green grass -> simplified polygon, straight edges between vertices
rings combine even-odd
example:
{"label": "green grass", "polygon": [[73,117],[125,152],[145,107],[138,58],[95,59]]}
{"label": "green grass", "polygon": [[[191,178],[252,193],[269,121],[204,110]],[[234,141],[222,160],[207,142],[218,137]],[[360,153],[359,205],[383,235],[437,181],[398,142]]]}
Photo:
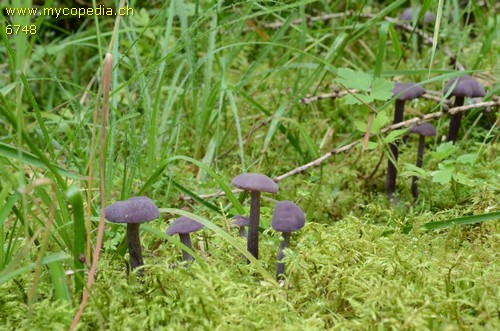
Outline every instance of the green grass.
{"label": "green grass", "polygon": [[[171,1],[151,1],[145,8],[131,0],[136,15],[122,18],[118,26],[112,17],[83,18],[68,24],[49,17],[37,17],[37,35],[5,35],[6,24],[30,22],[28,17],[2,17],[0,55],[5,61],[0,67],[0,323],[8,329],[67,329],[76,313],[89,270],[101,206],[139,194],[150,196],[162,210],[162,218],[142,227],[141,237],[145,254],[145,278],[140,282],[129,270],[124,227],[107,223],[97,276],[79,329],[154,329],[165,325],[175,329],[398,329],[498,329],[499,192],[498,111],[470,110],[465,116],[456,149],[441,143],[448,126],[448,115],[433,121],[439,136],[428,140],[422,171],[415,170],[416,140],[411,138],[401,146],[398,183],[400,204],[390,207],[384,195],[387,136],[373,129],[368,150],[357,147],[279,182],[279,195],[262,194],[261,259],[247,266],[243,257],[245,243],[229,225],[231,215],[249,213],[249,195],[231,193],[230,179],[244,171],[261,172],[274,178],[351,141],[363,138],[368,116],[367,106],[346,104],[345,99],[323,100],[304,106],[300,98],[337,89],[338,68],[347,68],[392,81],[417,81],[430,91],[441,91],[447,80],[460,74],[450,66],[445,44],[465,68],[485,85],[488,101],[500,92],[498,15],[495,1],[469,2],[466,8],[457,8],[457,1],[422,1],[439,19],[439,26],[427,27],[433,42],[418,53],[416,33],[403,31],[383,17],[397,17],[408,2],[347,1]],[[306,211],[308,225],[292,238],[292,247],[288,251],[285,287],[273,280],[279,236],[268,228],[275,201],[287,199],[298,203]],[[179,267],[181,243],[174,238],[163,244],[167,223],[188,211],[207,226],[197,238],[204,248],[194,247],[196,262],[188,268]],[[100,103],[96,100],[104,55],[109,50],[114,57],[106,144],[92,145],[92,132],[100,132]],[[406,103],[406,118],[441,110],[443,103],[425,99]],[[394,101],[373,102],[375,128],[392,117]],[[420,198],[413,203],[410,192],[410,177],[419,174]],[[103,150],[105,196],[100,196],[98,161]],[[310,23],[308,17],[343,12],[344,17]],[[199,195],[223,190],[225,196],[203,199]],[[467,25],[462,18],[467,13],[474,14],[475,24]],[[277,29],[264,28],[266,22],[282,22]],[[0,8],[20,5],[18,1],[0,3]],[[87,181],[91,170],[94,178],[90,190]]]}

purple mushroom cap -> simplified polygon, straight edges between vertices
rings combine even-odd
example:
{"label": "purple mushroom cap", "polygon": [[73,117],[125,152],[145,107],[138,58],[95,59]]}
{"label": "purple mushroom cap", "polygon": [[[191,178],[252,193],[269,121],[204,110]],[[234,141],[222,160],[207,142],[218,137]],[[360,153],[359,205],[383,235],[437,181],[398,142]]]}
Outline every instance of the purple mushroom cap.
{"label": "purple mushroom cap", "polygon": [[238,188],[248,191],[256,191],[274,193],[278,193],[278,186],[272,179],[265,175],[254,173],[245,173],[236,177],[232,180],[232,184]]}
{"label": "purple mushroom cap", "polygon": [[105,217],[108,221],[116,223],[129,223],[138,224],[159,218],[159,209],[152,200],[147,197],[141,196],[137,197],[134,197],[127,200],[116,202],[105,209]]}
{"label": "purple mushroom cap", "polygon": [[235,220],[231,224],[239,227],[246,226],[249,224],[249,218],[241,215],[237,215],[231,218]]}
{"label": "purple mushroom cap", "polygon": [[446,85],[444,89],[444,95],[448,94],[449,89],[454,86],[453,90],[451,91],[450,96],[465,97],[481,97],[485,95],[485,91],[483,86],[474,78],[470,76],[466,75],[460,77],[456,77],[450,80]]}
{"label": "purple mushroom cap", "polygon": [[435,128],[432,124],[428,123],[420,123],[422,124],[418,124],[411,127],[408,132],[410,133],[414,133],[423,136],[435,136],[437,132]]}
{"label": "purple mushroom cap", "polygon": [[302,228],[305,224],[305,215],[301,208],[292,202],[284,200],[277,203],[274,210],[272,218],[272,227],[276,230],[282,232],[288,233],[296,231]]}
{"label": "purple mushroom cap", "polygon": [[418,98],[423,95],[426,91],[426,90],[417,84],[415,83],[398,83],[400,82],[396,83],[393,89],[393,96],[397,97],[398,100],[400,100],[404,101],[413,99]]}
{"label": "purple mushroom cap", "polygon": [[[413,18],[413,14],[417,15],[420,11],[420,7],[408,7],[410,8],[406,8],[400,16],[399,19],[402,21],[411,21]],[[424,15],[424,21],[425,23],[429,23],[434,22],[435,18],[433,14],[429,11],[426,11]]]}
{"label": "purple mushroom cap", "polygon": [[199,230],[205,226],[198,222],[197,221],[185,216],[182,216],[174,220],[174,222],[170,225],[166,231],[167,235],[171,236],[175,234],[187,234],[198,231]]}

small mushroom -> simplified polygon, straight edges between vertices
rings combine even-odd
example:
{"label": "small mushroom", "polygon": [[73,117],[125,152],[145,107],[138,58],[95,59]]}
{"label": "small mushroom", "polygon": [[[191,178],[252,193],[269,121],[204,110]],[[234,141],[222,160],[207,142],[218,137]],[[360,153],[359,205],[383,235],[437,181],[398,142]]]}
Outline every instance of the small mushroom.
{"label": "small mushroom", "polygon": [[[134,269],[143,265],[143,260],[139,232],[139,228],[140,224],[159,218],[159,209],[151,199],[143,196],[134,197],[124,201],[119,201],[109,206],[105,210],[105,217],[108,221],[116,223],[127,223],[127,239],[131,268]],[[141,271],[138,275],[142,275]]]}
{"label": "small mushroom", "polygon": [[[401,21],[413,21],[414,15],[416,18],[420,11],[420,7],[410,7],[405,9],[398,19]],[[424,27],[424,25],[433,23],[435,21],[435,17],[434,16],[430,11],[426,11],[423,18],[423,23],[421,19],[417,22],[417,26],[420,28]],[[417,34],[417,42],[418,52],[421,53],[423,46],[423,40],[422,36],[418,33]]]}
{"label": "small mushroom", "polygon": [[231,218],[235,220],[231,223],[232,226],[240,228],[239,229],[239,236],[242,237],[247,238],[247,232],[245,228],[249,223],[249,218],[241,215],[237,215]]}
{"label": "small mushroom", "polygon": [[[405,9],[402,13],[399,18],[402,21],[412,21],[414,16],[418,15],[420,11],[420,7],[410,7]],[[436,20],[434,16],[430,11],[426,11],[424,15],[423,23],[432,23]],[[420,21],[416,23],[420,26],[422,26],[422,22]]]}
{"label": "small mushroom", "polygon": [[272,179],[265,175],[253,173],[245,173],[235,177],[232,181],[232,185],[246,191],[250,191],[251,195],[251,201],[247,247],[248,251],[258,260],[258,237],[259,231],[260,209],[260,196],[261,192],[278,193],[278,186]]}
{"label": "small mushroom", "polygon": [[[409,129],[408,133],[414,133],[419,135],[419,142],[417,156],[416,167],[422,167],[423,160],[423,156],[425,144],[425,136],[436,136],[436,129],[432,124],[428,123],[423,123],[415,125]],[[411,191],[414,198],[417,199],[419,194],[417,182],[419,177],[413,176],[412,178]]]}
{"label": "small mushroom", "polygon": [[277,257],[276,270],[276,275],[277,279],[281,279],[285,269],[285,265],[281,262],[284,256],[284,251],[290,244],[290,240],[291,232],[294,232],[302,228],[305,224],[305,215],[301,208],[292,202],[284,200],[277,203],[274,210],[272,218],[272,227],[277,231],[282,232],[283,240]]}
{"label": "small mushroom", "polygon": [[[425,89],[415,83],[396,83],[393,90],[393,94],[396,99],[394,118],[393,125],[403,121],[404,109],[405,100],[410,100],[421,97],[425,93]],[[397,170],[396,165],[398,158],[398,144],[394,142],[389,144],[389,146],[393,161],[389,158],[388,162],[386,182],[386,194],[389,200],[391,200],[396,190],[396,184]]]}
{"label": "small mushroom", "polygon": [[[486,94],[484,88],[477,80],[470,76],[466,75],[460,77],[451,79],[446,85],[444,89],[444,95],[447,95],[451,87],[454,89],[449,93],[449,97],[455,96],[454,107],[458,107],[463,105],[465,97],[469,97],[473,98],[478,97],[482,97]],[[460,125],[462,117],[462,112],[457,113],[452,115],[450,121],[449,129],[447,137],[447,141],[451,141],[455,143],[457,138]]]}
{"label": "small mushroom", "polygon": [[[182,216],[174,220],[171,225],[167,228],[166,233],[167,235],[172,236],[178,233],[180,238],[181,243],[188,247],[188,248],[193,249],[191,240],[190,233],[195,232],[203,228],[204,226],[195,220],[185,216]],[[190,261],[194,259],[189,253],[183,250],[182,253],[183,257],[183,261]]]}

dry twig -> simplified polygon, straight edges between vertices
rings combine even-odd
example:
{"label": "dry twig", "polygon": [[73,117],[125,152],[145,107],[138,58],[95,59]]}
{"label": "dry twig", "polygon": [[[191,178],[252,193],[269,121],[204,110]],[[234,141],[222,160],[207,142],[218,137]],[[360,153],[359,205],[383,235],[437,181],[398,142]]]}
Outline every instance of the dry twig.
{"label": "dry twig", "polygon": [[[472,109],[481,108],[491,109],[495,107],[500,107],[500,98],[496,97],[491,101],[480,102],[453,108],[424,115],[420,117],[415,117],[411,119],[395,124],[386,127],[381,130],[381,133],[386,133],[393,130],[409,127],[415,124],[433,119],[438,118],[448,113],[452,115],[461,112],[465,112]],[[305,172],[309,168],[318,166],[334,155],[349,151],[352,148],[358,145],[363,139],[359,139],[344,146],[331,150],[320,157],[308,163],[295,168],[288,172],[274,178],[276,183],[296,174]],[[214,193],[199,195],[199,197],[205,199],[217,197],[225,195],[224,191],[219,191]],[[192,198],[184,195],[179,198],[186,201],[192,200]],[[242,192],[241,190],[233,190],[232,193],[237,193]]]}

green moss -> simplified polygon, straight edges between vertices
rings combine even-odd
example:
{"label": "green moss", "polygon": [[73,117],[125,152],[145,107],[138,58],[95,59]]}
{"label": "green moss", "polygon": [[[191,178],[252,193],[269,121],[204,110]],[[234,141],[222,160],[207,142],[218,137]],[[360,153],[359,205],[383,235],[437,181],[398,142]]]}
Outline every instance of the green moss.
{"label": "green moss", "polygon": [[[497,222],[476,227],[453,229],[439,233],[415,231],[407,235],[397,233],[386,237],[381,236],[384,228],[353,217],[349,217],[331,226],[309,222],[300,233],[292,236],[292,248],[287,251],[286,284],[282,287],[262,281],[236,252],[232,252],[219,238],[209,236],[210,242],[207,258],[210,267],[205,270],[195,263],[187,267],[171,267],[180,257],[167,246],[164,258],[146,266],[146,275],[141,283],[132,275],[128,280],[122,267],[105,255],[102,260],[93,292],[80,324],[80,330],[108,329],[113,330],[151,330],[164,327],[175,330],[196,329],[222,329],[241,330],[270,328],[278,330],[332,329],[369,329],[379,327],[396,330],[407,329],[497,329],[500,325],[498,317],[499,287],[500,233]],[[39,300],[32,305],[30,313],[17,287],[10,283],[2,286],[0,315],[4,325],[17,329],[63,329],[69,325],[76,308],[60,302],[52,302],[50,292],[40,293]],[[262,263],[272,273],[279,239],[279,235],[268,232],[263,235]]]}

